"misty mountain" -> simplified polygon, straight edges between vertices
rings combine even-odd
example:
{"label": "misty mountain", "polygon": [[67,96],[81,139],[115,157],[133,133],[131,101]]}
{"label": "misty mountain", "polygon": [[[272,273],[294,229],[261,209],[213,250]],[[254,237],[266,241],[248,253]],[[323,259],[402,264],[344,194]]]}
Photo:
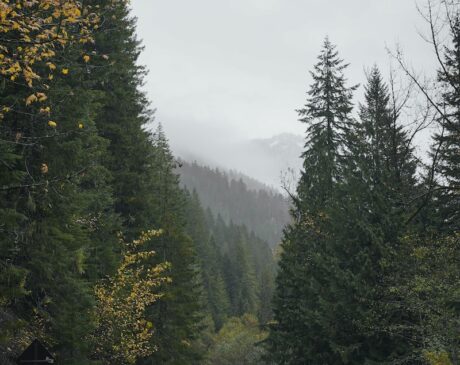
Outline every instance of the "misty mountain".
{"label": "misty mountain", "polygon": [[[294,134],[284,133],[265,139],[255,139],[242,144],[240,147],[244,154],[248,159],[249,166],[248,173],[266,183],[278,187],[286,183],[285,179],[295,179],[299,174],[302,164],[300,157],[305,143],[303,137]],[[292,177],[291,169],[294,174]]]}
{"label": "misty mountain", "polygon": [[[222,142],[217,146],[201,143],[195,146],[190,146],[186,149],[178,147],[173,143],[173,148],[176,154],[186,161],[197,161],[204,165],[220,168],[229,171],[238,171],[279,191],[286,182],[295,185],[301,166],[301,162],[300,155],[303,149],[304,141],[302,137],[294,134],[284,133],[269,138],[261,139],[257,139],[235,142]],[[247,179],[243,178],[249,187],[251,184]],[[257,185],[256,189],[263,188]]]}
{"label": "misty mountain", "polygon": [[283,227],[290,221],[289,210],[289,201],[285,196],[257,181],[235,172],[227,172],[219,169],[202,166],[195,162],[191,163],[182,161],[178,170],[183,185],[190,191],[196,191],[204,208],[209,208],[215,217],[220,216],[227,224],[231,222],[241,225],[245,225],[259,237],[268,242],[271,247],[275,246],[281,239]]}

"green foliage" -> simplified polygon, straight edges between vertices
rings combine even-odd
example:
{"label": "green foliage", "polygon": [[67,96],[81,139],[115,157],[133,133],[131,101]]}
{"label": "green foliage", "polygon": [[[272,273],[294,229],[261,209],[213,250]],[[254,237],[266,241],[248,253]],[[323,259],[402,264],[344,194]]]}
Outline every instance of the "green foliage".
{"label": "green foliage", "polygon": [[327,40],[313,75],[314,81],[306,108],[299,112],[306,117],[301,120],[309,123],[304,164],[305,170],[299,183],[294,213],[296,220],[285,232],[275,298],[275,320],[267,343],[277,364],[314,363],[355,364],[413,361],[413,339],[407,341],[401,329],[406,321],[415,321],[412,310],[399,306],[400,297],[392,291],[391,282],[400,275],[401,245],[400,238],[407,228],[405,222],[410,213],[410,200],[416,195],[415,162],[408,137],[399,125],[398,116],[391,113],[388,90],[376,68],[370,73],[364,103],[360,109],[361,123],[351,121],[347,114],[351,111],[350,90],[344,87],[343,66],[332,46]]}
{"label": "green foliage", "polygon": [[250,315],[245,315],[239,318],[235,317],[230,318],[226,323],[214,337],[212,345],[210,349],[206,360],[203,364],[216,365],[261,365],[266,363],[261,360],[263,349],[260,343],[266,338],[267,333],[261,330],[255,317]]}
{"label": "green foliage", "polygon": [[159,261],[167,261],[172,265],[167,274],[171,278],[171,282],[165,290],[162,300],[150,307],[148,314],[157,329],[152,339],[158,347],[157,351],[146,359],[144,363],[180,364],[198,362],[202,355],[200,348],[195,343],[204,327],[203,322],[203,304],[201,298],[202,287],[198,263],[196,246],[192,240],[186,233],[186,221],[185,217],[186,195],[180,187],[178,177],[174,171],[176,162],[171,153],[165,136],[160,125],[151,139],[153,149],[151,156],[151,189],[150,194],[153,204],[152,209],[149,213],[155,220],[155,226],[160,227],[165,233],[151,244],[151,248],[157,252]]}
{"label": "green foliage", "polygon": [[[1,303],[12,310],[17,318],[23,320],[36,335],[47,341],[60,360],[69,363],[87,363],[88,347],[82,339],[92,328],[89,311],[93,304],[90,280],[109,272],[114,264],[114,247],[116,240],[111,231],[117,226],[117,220],[113,213],[109,186],[110,174],[102,165],[102,159],[106,152],[107,142],[98,136],[94,121],[98,106],[96,99],[97,93],[87,87],[84,62],[81,58],[82,45],[69,45],[51,60],[60,67],[72,67],[72,73],[56,75],[49,83],[47,97],[36,103],[27,103],[31,91],[29,87],[20,83],[6,82],[0,96],[3,102],[14,107],[5,117],[0,127],[3,167],[7,171],[2,177],[3,196],[0,210],[4,216],[2,227],[6,233],[2,235],[1,280],[10,290],[4,293],[9,297]],[[40,63],[35,66],[41,71],[48,69],[48,65]],[[55,124],[43,122],[52,117]],[[51,110],[52,116],[48,115],[45,105]],[[78,94],[79,103],[72,98]],[[91,259],[87,261],[88,254],[94,254]],[[84,123],[84,128],[79,128],[78,123]]]}
{"label": "green foliage", "polygon": [[222,256],[214,238],[211,234],[205,218],[205,214],[202,208],[195,190],[188,198],[187,221],[187,232],[193,240],[197,248],[202,283],[204,291],[203,296],[203,300],[206,304],[206,310],[211,316],[213,323],[213,329],[217,330],[221,328],[229,313],[230,303],[222,268]]}
{"label": "green foliage", "polygon": [[458,283],[460,272],[458,261],[460,257],[460,241],[458,235],[442,236],[413,234],[404,238],[404,251],[406,259],[400,264],[405,266],[399,270],[405,274],[394,282],[392,289],[403,301],[403,307],[423,320],[407,324],[405,333],[411,335],[413,339],[423,339],[423,342],[415,341],[414,351],[422,358],[428,358],[433,363],[443,364],[449,361],[455,362],[459,355],[458,328],[460,321],[460,293]]}
{"label": "green foliage", "polygon": [[308,93],[309,97],[304,108],[298,111],[302,122],[308,124],[302,176],[298,186],[298,195],[293,213],[294,222],[286,230],[282,246],[283,252],[281,256],[274,307],[275,320],[267,344],[275,363],[286,364],[311,363],[336,363],[348,356],[350,348],[346,348],[341,340],[353,330],[350,324],[340,320],[349,318],[343,312],[351,308],[337,302],[345,293],[341,285],[348,275],[341,262],[341,258],[334,255],[333,240],[328,229],[332,222],[329,216],[334,204],[334,193],[342,174],[342,157],[352,123],[350,113],[352,108],[351,99],[352,88],[346,88],[343,72],[346,67],[338,56],[334,46],[326,38],[318,61],[312,73],[313,83]]}
{"label": "green foliage", "polygon": [[307,124],[307,137],[305,143],[305,150],[302,156],[304,160],[301,180],[298,186],[299,201],[308,202],[308,207],[303,208],[311,211],[317,211],[323,208],[332,197],[331,193],[335,183],[340,179],[341,156],[348,143],[347,139],[349,131],[353,124],[350,114],[352,110],[352,92],[356,87],[347,87],[344,72],[348,65],[343,63],[343,60],[339,58],[335,46],[326,38],[317,62],[314,66],[314,71],[310,73],[314,81],[308,92],[308,97],[306,105],[298,111],[301,122]]}
{"label": "green foliage", "polygon": [[460,101],[460,92],[459,88],[460,82],[458,76],[460,68],[460,19],[457,11],[454,19],[451,20],[451,33],[452,49],[445,49],[444,62],[446,71],[440,70],[439,75],[439,82],[444,92],[442,96],[442,101],[446,110],[446,116],[440,119],[439,123],[442,129],[435,137],[436,144],[433,159],[439,159],[439,163],[436,165],[437,171],[441,178],[438,183],[439,191],[437,196],[441,203],[442,217],[443,225],[448,227],[449,230],[454,230],[458,231],[460,228],[459,224],[460,220],[458,201],[458,192],[460,185],[460,143],[459,139],[460,121],[459,109]]}
{"label": "green foliage", "polygon": [[[146,128],[153,117],[141,88],[145,70],[136,64],[141,49],[135,35],[135,23],[124,0],[92,0],[83,2],[97,13],[90,15],[98,25],[88,34],[88,25],[74,9],[84,3],[72,2],[69,15],[81,19],[84,30],[71,20],[66,34],[83,42],[64,40],[45,56],[32,59],[33,70],[3,70],[0,90],[0,362],[9,364],[35,336],[46,342],[60,363],[88,365],[92,363],[185,364],[327,364],[420,364],[455,365],[459,363],[460,289],[459,201],[460,99],[460,22],[457,16],[451,19],[452,43],[444,52],[444,67],[438,78],[445,115],[437,116],[441,131],[434,136],[433,170],[417,181],[416,173],[420,166],[391,94],[377,68],[370,71],[358,120],[351,118],[353,87],[348,87],[344,73],[347,67],[327,38],[311,76],[313,80],[305,107],[299,110],[300,120],[307,125],[303,169],[292,210],[292,223],[285,228],[279,255],[279,271],[274,289],[275,263],[269,244],[275,245],[281,236],[280,226],[288,222],[286,201],[280,194],[250,190],[242,180],[233,180],[221,172],[185,163],[182,172],[184,186],[197,189],[190,192],[181,187],[177,164],[161,126],[153,133]],[[142,240],[146,247],[119,246],[117,237],[122,231],[130,242],[148,227],[159,233]],[[8,56],[7,64],[26,51],[18,48]],[[9,49],[11,39],[0,39],[1,49]],[[14,37],[14,28],[7,28],[8,37]],[[269,324],[269,335],[259,327]],[[45,5],[42,15],[51,15]]]}

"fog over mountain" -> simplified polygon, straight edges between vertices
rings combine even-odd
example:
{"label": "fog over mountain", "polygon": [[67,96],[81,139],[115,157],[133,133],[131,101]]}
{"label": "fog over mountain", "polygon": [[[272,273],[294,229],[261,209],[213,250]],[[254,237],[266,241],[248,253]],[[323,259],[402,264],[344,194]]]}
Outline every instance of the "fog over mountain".
{"label": "fog over mountain", "polygon": [[218,142],[198,141],[184,148],[184,144],[177,144],[174,139],[171,139],[172,151],[180,158],[189,162],[196,161],[209,166],[240,172],[261,182],[279,191],[286,178],[293,180],[292,173],[297,177],[301,167],[301,162],[300,155],[302,151],[304,143],[303,138],[298,135],[287,133],[283,133],[270,138],[266,138],[246,140],[226,140],[222,139]]}

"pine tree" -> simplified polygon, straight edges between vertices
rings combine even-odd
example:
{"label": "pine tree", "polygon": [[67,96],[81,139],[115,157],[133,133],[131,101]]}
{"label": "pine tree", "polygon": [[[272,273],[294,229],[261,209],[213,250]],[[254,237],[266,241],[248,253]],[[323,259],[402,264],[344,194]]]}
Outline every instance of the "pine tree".
{"label": "pine tree", "polygon": [[347,359],[350,363],[381,362],[406,360],[412,356],[413,347],[411,341],[404,340],[404,335],[397,329],[404,328],[403,324],[415,320],[414,313],[402,309],[400,302],[402,298],[394,293],[392,287],[404,273],[402,238],[406,235],[409,228],[406,224],[410,211],[410,202],[416,194],[416,182],[415,177],[416,163],[408,135],[401,126],[397,115],[393,114],[387,87],[384,83],[378,69],[374,67],[368,77],[368,83],[365,89],[365,102],[360,108],[361,124],[353,130],[344,167],[344,179],[337,192],[337,208],[331,211],[331,231],[337,243],[334,250],[340,261],[347,262],[338,278],[343,277],[347,278],[341,284],[345,294],[339,298],[347,312],[344,316],[353,319],[347,325],[351,330],[349,336],[342,341],[342,345],[351,350]]}
{"label": "pine tree", "polygon": [[307,124],[307,135],[304,152],[302,156],[304,161],[302,174],[298,189],[299,201],[309,202],[306,209],[312,211],[321,209],[323,204],[330,198],[334,183],[341,179],[340,160],[346,146],[347,135],[352,125],[350,114],[352,110],[352,92],[356,87],[347,88],[344,72],[348,65],[339,58],[335,46],[326,38],[321,52],[318,58],[318,62],[314,67],[314,71],[310,73],[313,81],[308,92],[308,97],[306,105],[298,111],[301,122]]}
{"label": "pine tree", "polygon": [[219,330],[225,321],[229,313],[229,300],[223,277],[222,268],[222,261],[221,254],[213,236],[206,223],[205,215],[195,189],[188,199],[187,226],[187,232],[194,242],[197,252],[200,268],[201,278],[203,283],[204,295],[204,300],[206,303],[206,311],[211,315],[214,325],[213,330]]}
{"label": "pine tree", "polygon": [[174,172],[176,162],[170,151],[168,143],[160,124],[152,138],[154,151],[151,164],[152,173],[152,191],[155,209],[149,213],[155,218],[155,227],[161,227],[164,233],[153,243],[152,248],[156,251],[159,260],[169,262],[172,267],[167,274],[171,279],[171,283],[164,290],[164,295],[161,300],[150,308],[150,317],[155,325],[156,330],[153,340],[159,350],[141,363],[148,364],[155,363],[170,364],[197,363],[202,355],[199,348],[194,344],[203,329],[202,321],[203,317],[202,288],[197,257],[196,248],[192,240],[186,233],[186,222],[185,218],[186,196],[179,184],[178,175]]}
{"label": "pine tree", "polygon": [[414,219],[420,222],[417,230],[411,233],[405,240],[407,261],[405,265],[406,274],[399,280],[397,288],[404,300],[404,305],[424,320],[411,323],[411,334],[418,339],[415,350],[419,358],[431,364],[444,363],[458,364],[460,358],[458,332],[458,324],[460,320],[460,300],[458,286],[459,267],[460,246],[458,240],[460,163],[459,155],[460,111],[459,107],[460,97],[460,21],[457,6],[451,3],[453,12],[445,6],[449,19],[445,20],[450,30],[450,43],[444,49],[444,55],[438,74],[438,85],[441,92],[438,108],[444,113],[438,115],[439,132],[434,135],[434,142],[431,155],[433,171],[429,170],[424,182],[422,199],[418,199]]}
{"label": "pine tree", "polygon": [[[460,71],[460,16],[457,7],[453,7],[456,11],[450,20],[451,32],[451,48],[446,48],[444,57],[446,72],[439,72],[439,81],[444,89],[443,100],[443,105],[447,113],[447,117],[441,118],[440,123],[444,133],[435,136],[435,142],[440,145],[440,161],[437,168],[440,178],[438,186],[440,194],[435,194],[441,216],[441,223],[437,226],[441,232],[440,237],[435,240],[428,236],[430,251],[436,255],[431,261],[432,268],[426,276],[434,281],[432,288],[435,292],[430,294],[436,296],[437,302],[432,313],[432,327],[430,331],[430,342],[439,354],[447,353],[450,360],[453,364],[460,363],[460,343],[458,335],[458,324],[460,320],[460,297],[458,289],[458,283],[459,271],[458,259],[460,255],[459,231],[460,209]],[[436,290],[441,287],[445,288],[441,293],[436,293]],[[439,271],[440,266],[444,269]]]}
{"label": "pine tree", "polygon": [[338,323],[343,307],[334,304],[340,296],[342,289],[337,281],[339,265],[333,251],[333,238],[328,235],[329,212],[333,207],[337,184],[343,179],[343,158],[347,148],[348,136],[353,123],[350,116],[352,108],[351,98],[354,87],[347,89],[345,77],[343,73],[347,66],[338,56],[334,46],[326,38],[318,61],[312,73],[313,83],[308,93],[309,97],[304,108],[299,110],[301,121],[308,124],[305,151],[302,156],[304,160],[304,169],[297,189],[298,194],[293,211],[294,222],[285,231],[274,302],[274,323],[267,343],[275,363],[284,364],[325,363],[331,364],[340,363],[344,357],[339,339],[333,334],[347,330]]}
{"label": "pine tree", "polygon": [[151,228],[154,222],[151,213],[153,207],[151,185],[151,159],[154,152],[151,145],[149,132],[144,129],[153,116],[148,101],[141,89],[145,72],[143,67],[136,64],[141,50],[140,42],[135,37],[135,20],[130,15],[128,5],[125,1],[92,1],[102,9],[101,25],[95,35],[95,45],[87,45],[89,53],[95,52],[98,56],[93,59],[88,78],[91,88],[98,92],[100,107],[95,118],[100,136],[108,140],[108,155],[104,160],[104,166],[111,172],[115,210],[121,217],[124,233],[128,239],[134,239],[144,230]]}
{"label": "pine tree", "polygon": [[459,202],[460,172],[460,143],[459,139],[460,129],[460,110],[459,106],[460,100],[460,18],[458,15],[452,20],[451,33],[452,48],[447,48],[444,57],[445,72],[439,72],[439,81],[444,91],[442,98],[443,107],[446,112],[445,117],[441,117],[439,122],[443,131],[435,136],[435,143],[440,146],[439,151],[439,162],[437,165],[437,171],[440,176],[438,197],[441,201],[442,209],[442,219],[445,225],[450,229],[458,231],[460,227],[458,222],[460,221],[459,210],[460,200]]}

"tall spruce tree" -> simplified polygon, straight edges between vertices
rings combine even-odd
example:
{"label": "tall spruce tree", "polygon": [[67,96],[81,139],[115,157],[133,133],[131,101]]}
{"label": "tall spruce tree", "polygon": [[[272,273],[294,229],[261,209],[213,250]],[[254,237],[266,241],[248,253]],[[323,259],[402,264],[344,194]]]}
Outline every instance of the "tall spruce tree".
{"label": "tall spruce tree", "polygon": [[444,72],[439,72],[439,81],[444,91],[442,98],[443,107],[446,112],[445,116],[440,118],[439,122],[443,131],[435,136],[436,145],[440,145],[439,152],[439,162],[437,166],[437,171],[440,176],[438,198],[440,199],[443,225],[451,229],[458,231],[460,228],[459,224],[460,220],[460,196],[459,192],[460,186],[460,142],[459,138],[460,132],[460,27],[460,18],[458,14],[454,14],[456,15],[451,24],[451,37],[452,47],[445,50]]}
{"label": "tall spruce tree", "polygon": [[339,299],[345,312],[343,323],[350,331],[340,341],[341,345],[347,352],[344,363],[385,363],[395,361],[407,361],[412,355],[412,345],[396,328],[403,328],[403,323],[415,320],[412,312],[401,309],[401,298],[393,293],[392,287],[401,275],[402,238],[407,232],[406,220],[411,212],[409,203],[415,194],[416,188],[415,172],[416,164],[409,138],[399,122],[399,115],[394,115],[387,87],[384,83],[378,69],[374,67],[368,77],[368,83],[365,88],[365,102],[360,108],[361,125],[356,125],[350,138],[349,149],[345,159],[343,182],[337,187],[336,208],[331,211],[329,232],[335,237],[334,253],[339,262],[340,274],[337,278],[344,293]]}
{"label": "tall spruce tree", "polygon": [[[436,142],[441,144],[440,161],[438,171],[446,185],[440,181],[440,193],[437,197],[441,204],[442,222],[441,227],[442,237],[435,241],[431,250],[435,252],[440,251],[436,258],[441,258],[441,263],[437,264],[435,257],[433,265],[434,276],[431,272],[426,276],[438,278],[433,286],[435,290],[441,287],[446,288],[437,296],[439,304],[435,306],[434,324],[430,339],[432,344],[438,339],[442,339],[434,345],[446,352],[454,365],[460,363],[460,340],[458,334],[460,319],[460,293],[458,283],[460,272],[458,261],[460,254],[459,232],[460,228],[460,102],[460,10],[457,5],[453,5],[455,10],[450,20],[451,30],[451,46],[445,50],[445,59],[446,73],[439,73],[439,80],[446,91],[443,95],[444,105],[448,111],[448,117],[440,120],[444,133],[435,137]],[[443,270],[439,271],[439,267],[443,267]]]}
{"label": "tall spruce tree", "polygon": [[141,50],[140,42],[136,39],[135,28],[135,19],[131,17],[127,3],[123,1],[91,1],[101,9],[101,25],[95,35],[95,45],[87,45],[89,53],[96,52],[88,74],[92,89],[98,92],[100,107],[95,120],[100,136],[108,140],[108,155],[104,160],[104,165],[111,173],[115,210],[120,215],[123,225],[123,231],[128,240],[135,239],[142,230],[149,229],[154,222],[152,215],[153,208],[151,182],[152,171],[151,159],[154,152],[149,139],[151,134],[143,128],[153,118],[146,95],[141,91],[145,69],[136,63]]}
{"label": "tall spruce tree", "polygon": [[418,205],[415,218],[423,223],[417,231],[407,238],[408,255],[409,259],[405,266],[407,274],[400,280],[398,288],[404,299],[404,304],[424,320],[412,324],[412,332],[422,340],[416,342],[417,355],[421,360],[434,364],[442,362],[456,364],[460,362],[459,340],[458,331],[460,320],[460,299],[458,281],[460,266],[458,265],[460,254],[459,227],[460,146],[460,21],[458,4],[446,3],[445,9],[447,17],[444,21],[450,31],[449,43],[444,49],[444,53],[438,73],[438,83],[441,93],[438,108],[443,112],[438,114],[439,132],[434,135],[434,142],[431,157],[434,171],[429,171],[424,190],[423,199],[417,201]]}
{"label": "tall spruce tree", "polygon": [[152,174],[152,195],[154,210],[148,212],[155,218],[155,227],[160,227],[164,232],[152,246],[160,261],[167,261],[172,265],[168,274],[172,282],[164,290],[164,295],[160,301],[150,308],[150,315],[156,328],[153,339],[158,347],[158,351],[140,363],[145,364],[194,364],[199,362],[202,356],[201,349],[194,344],[203,329],[203,314],[202,287],[195,244],[186,233],[186,195],[179,185],[179,178],[175,172],[176,162],[169,148],[168,142],[160,125],[153,135],[151,140],[154,151],[151,164]]}
{"label": "tall spruce tree", "polygon": [[153,138],[150,132],[145,129],[152,116],[144,93],[140,90],[145,72],[136,62],[142,47],[135,37],[135,20],[130,15],[127,3],[123,1],[108,1],[96,2],[102,10],[101,26],[96,34],[95,44],[87,46],[99,56],[94,61],[89,77],[93,82],[92,89],[99,91],[101,108],[95,119],[100,135],[109,141],[108,156],[104,161],[105,167],[111,172],[115,211],[121,216],[123,232],[128,240],[134,239],[145,229],[162,229],[165,233],[151,242],[149,248],[158,252],[152,265],[165,261],[171,262],[170,276],[173,282],[165,287],[165,296],[149,310],[149,317],[156,328],[152,340],[158,349],[154,356],[140,361],[147,364],[159,362],[165,364],[193,363],[199,356],[192,342],[200,335],[200,285],[197,272],[196,254],[194,244],[186,234],[184,212],[186,199],[178,184],[178,179],[173,171],[175,163],[163,132],[159,129]]}
{"label": "tall spruce tree", "polygon": [[331,238],[327,235],[328,213],[333,204],[335,187],[342,178],[342,160],[352,122],[350,115],[352,108],[351,98],[354,87],[347,87],[344,72],[347,66],[339,57],[335,47],[326,39],[311,76],[313,80],[305,107],[299,110],[300,120],[308,125],[302,174],[298,187],[298,194],[292,214],[295,221],[285,231],[274,302],[274,324],[267,342],[273,359],[275,363],[284,364],[326,363],[331,364],[340,363],[342,355],[337,343],[330,336],[338,330],[336,323],[342,308],[334,304],[342,289],[336,285],[335,277],[338,264],[329,244]]}
{"label": "tall spruce tree", "polygon": [[347,67],[339,57],[335,46],[326,37],[314,71],[310,72],[313,82],[310,86],[306,105],[298,111],[301,121],[307,125],[307,135],[305,145],[305,150],[302,155],[303,161],[303,170],[298,188],[299,201],[308,203],[303,209],[313,212],[322,209],[324,204],[330,199],[334,184],[341,178],[340,161],[346,147],[346,139],[352,125],[352,120],[350,114],[352,110],[352,92],[357,87],[347,87],[344,71]]}

